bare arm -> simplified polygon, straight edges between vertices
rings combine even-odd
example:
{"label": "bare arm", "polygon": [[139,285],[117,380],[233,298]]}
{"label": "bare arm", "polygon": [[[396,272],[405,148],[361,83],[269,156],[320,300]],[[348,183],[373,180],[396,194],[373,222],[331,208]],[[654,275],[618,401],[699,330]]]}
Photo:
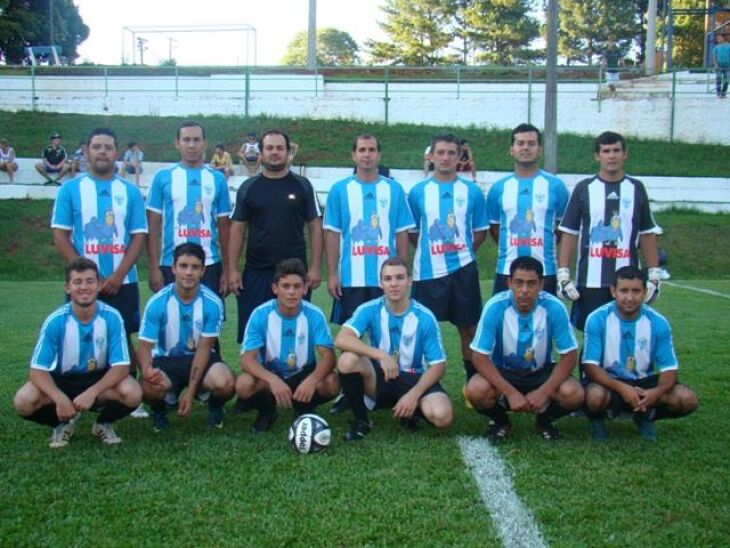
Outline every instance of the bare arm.
{"label": "bare arm", "polygon": [[496,224],[490,224],[489,231],[490,234],[492,238],[495,243],[499,243],[499,239],[500,233],[499,235],[501,225],[498,223]]}
{"label": "bare arm", "polygon": [[473,251],[476,252],[486,239],[487,234],[487,230],[481,230],[473,233]]}
{"label": "bare arm", "polygon": [[148,210],[147,211],[148,229],[147,248],[149,272],[149,279],[148,281],[150,289],[154,292],[159,291],[164,285],[163,277],[159,266],[160,260],[161,215],[162,214]]}
{"label": "bare arm", "polygon": [[279,407],[291,407],[292,397],[292,391],[286,383],[274,373],[267,370],[259,361],[259,349],[255,349],[244,352],[241,356],[241,370],[255,378],[267,384]]}
{"label": "bare arm", "polygon": [[378,361],[391,357],[383,351],[370,345],[359,339],[354,331],[348,327],[344,326],[339,332],[335,340],[335,346],[344,352],[346,351]]}
{"label": "bare arm", "polygon": [[238,295],[243,288],[241,273],[238,269],[238,263],[243,249],[246,236],[247,224],[235,220],[230,223],[229,230],[229,237],[227,247],[227,257],[226,266],[228,270],[227,277],[227,292]]}
{"label": "bare arm", "polygon": [[310,240],[311,263],[308,274],[308,285],[313,290],[319,286],[321,281],[321,264],[324,241],[322,222],[321,216],[311,220],[308,224]]}
{"label": "bare arm", "polygon": [[54,245],[59,253],[64,262],[68,263],[79,257],[79,255],[73,246],[71,239],[71,231],[57,228],[53,228],[52,231]]}
{"label": "bare arm", "polygon": [[414,248],[417,248],[420,233],[416,232],[409,232],[408,235],[409,240],[411,244]]}
{"label": "bare arm", "polygon": [[325,230],[325,250],[328,276],[327,285],[328,292],[333,298],[338,299],[342,296],[341,285],[341,281],[339,277],[340,244],[341,238],[340,233],[329,230]]}
{"label": "bare arm", "polygon": [[398,257],[408,262],[409,257],[408,248],[409,240],[409,236],[408,231],[402,231],[397,233],[395,238],[396,246],[396,253]]}
{"label": "bare arm", "polygon": [[219,284],[219,293],[224,296],[226,295],[227,287],[227,269],[226,264],[228,257],[228,247],[230,235],[230,228],[231,222],[229,216],[221,216],[217,218],[218,237],[218,241],[220,249],[221,265],[221,278]]}
{"label": "bare arm", "polygon": [[99,396],[109,389],[115,386],[129,375],[129,366],[123,366],[119,366],[109,367],[107,371],[99,381],[77,396],[73,401],[74,407],[79,411],[86,411],[90,409]]}
{"label": "bare arm", "polygon": [[561,238],[559,253],[558,264],[560,268],[570,268],[570,264],[573,258],[577,245],[577,235],[564,232]]}
{"label": "bare arm", "polygon": [[658,243],[656,234],[652,233],[647,233],[645,234],[641,234],[639,238],[640,245],[645,264],[645,266],[649,268],[658,266]]}

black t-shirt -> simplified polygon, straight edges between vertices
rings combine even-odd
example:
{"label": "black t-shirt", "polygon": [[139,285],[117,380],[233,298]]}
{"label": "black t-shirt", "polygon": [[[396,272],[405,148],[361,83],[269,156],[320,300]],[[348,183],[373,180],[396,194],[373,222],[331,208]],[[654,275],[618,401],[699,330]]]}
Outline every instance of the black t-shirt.
{"label": "black t-shirt", "polygon": [[63,146],[59,146],[55,149],[50,145],[45,147],[43,152],[42,157],[46,160],[52,165],[58,165],[66,159],[67,155]]}
{"label": "black t-shirt", "polygon": [[257,270],[272,270],[279,261],[288,258],[300,258],[306,264],[306,249],[303,229],[305,224],[321,216],[321,209],[313,187],[308,179],[289,172],[286,176],[280,179],[271,179],[260,174],[245,181],[237,191],[235,205],[231,218],[235,221],[248,223],[248,232],[246,258],[247,267]]}

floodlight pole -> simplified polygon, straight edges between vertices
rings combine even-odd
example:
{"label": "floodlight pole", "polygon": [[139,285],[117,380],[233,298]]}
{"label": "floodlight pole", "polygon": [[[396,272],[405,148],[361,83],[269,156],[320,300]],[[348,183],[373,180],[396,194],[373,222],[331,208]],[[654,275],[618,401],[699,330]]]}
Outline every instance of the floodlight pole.
{"label": "floodlight pole", "polygon": [[645,74],[650,75],[654,74],[656,61],[655,57],[656,47],[656,23],[658,7],[658,0],[649,0],[647,12],[647,36],[646,45],[645,68]]}
{"label": "floodlight pole", "polygon": [[309,69],[316,69],[316,39],[317,41],[316,32],[316,0],[309,0],[308,38],[308,44],[307,65]]}
{"label": "floodlight pole", "polygon": [[546,75],[545,94],[544,131],[544,147],[545,167],[548,172],[556,173],[558,168],[557,161],[557,54],[558,20],[559,0],[548,0],[546,15],[547,37]]}

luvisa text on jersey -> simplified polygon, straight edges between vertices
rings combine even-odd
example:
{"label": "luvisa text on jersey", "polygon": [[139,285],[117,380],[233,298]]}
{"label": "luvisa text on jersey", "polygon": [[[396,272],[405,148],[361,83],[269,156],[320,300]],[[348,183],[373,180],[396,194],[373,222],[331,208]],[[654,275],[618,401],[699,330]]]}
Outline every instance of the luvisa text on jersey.
{"label": "luvisa text on jersey", "polygon": [[369,255],[386,256],[390,255],[390,251],[388,246],[374,246],[361,245],[357,246],[352,246],[352,251],[351,249],[352,256],[360,256]]}
{"label": "luvisa text on jersey", "polygon": [[192,237],[197,238],[211,238],[211,230],[204,228],[178,228],[178,236],[186,238]]}
{"label": "luvisa text on jersey", "polygon": [[459,252],[463,251],[467,249],[466,245],[462,243],[443,243],[441,244],[433,244],[430,246],[431,254],[434,255],[442,255],[446,253],[453,252]]}
{"label": "luvisa text on jersey", "polygon": [[627,248],[605,247],[590,247],[590,257],[597,258],[615,259],[630,258],[630,250]]}
{"label": "luvisa text on jersey", "polygon": [[110,244],[98,244],[86,243],[84,246],[84,251],[85,255],[95,255],[118,254],[125,254],[127,249],[125,245],[120,243]]}
{"label": "luvisa text on jersey", "polygon": [[510,245],[516,247],[544,247],[544,242],[542,238],[532,237],[534,238],[526,237],[510,237],[509,240]]}

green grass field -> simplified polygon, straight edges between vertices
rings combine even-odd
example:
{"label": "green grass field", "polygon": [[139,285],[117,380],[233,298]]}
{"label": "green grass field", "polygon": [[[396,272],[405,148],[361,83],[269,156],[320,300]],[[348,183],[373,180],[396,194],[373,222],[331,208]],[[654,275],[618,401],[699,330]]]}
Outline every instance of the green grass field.
{"label": "green grass field", "polygon": [[[455,402],[456,417],[451,430],[442,433],[423,426],[417,434],[404,432],[383,410],[374,414],[375,429],[363,443],[351,447],[340,440],[347,420],[341,416],[330,421],[334,431],[333,444],[325,454],[300,457],[289,449],[285,435],[292,416],[284,412],[271,433],[255,437],[247,433],[254,414],[228,417],[223,431],[206,432],[204,407],[198,406],[188,420],[174,420],[170,433],[154,435],[149,421],[126,418],[116,427],[125,443],[107,448],[89,434],[92,416],[82,417],[80,430],[67,448],[53,451],[47,448],[48,430],[15,417],[10,403],[13,393],[27,378],[27,363],[42,319],[63,300],[61,282],[0,282],[4,310],[0,322],[0,399],[0,441],[4,449],[0,488],[5,495],[0,502],[0,535],[3,545],[235,545],[258,546],[283,545],[421,545],[496,546],[501,542],[459,452],[457,436],[482,436],[485,419],[464,408],[460,394],[463,375],[458,357],[458,338],[452,326],[442,325],[450,363],[445,384]],[[498,450],[511,472],[517,495],[532,512],[549,545],[563,546],[723,546],[730,537],[727,461],[730,426],[727,405],[730,377],[726,365],[730,281],[691,281],[686,284],[723,293],[724,298],[666,285],[657,306],[673,323],[682,380],[700,393],[701,408],[685,420],[659,422],[657,444],[642,443],[629,420],[610,423],[611,442],[601,447],[589,441],[586,419],[569,417],[559,422],[565,440],[551,445],[533,433],[530,417],[517,417],[515,435]],[[226,322],[222,339],[224,356],[237,371],[234,322]],[[314,301],[328,310],[329,298],[319,289]],[[233,317],[235,301],[228,299],[229,317]]]}

